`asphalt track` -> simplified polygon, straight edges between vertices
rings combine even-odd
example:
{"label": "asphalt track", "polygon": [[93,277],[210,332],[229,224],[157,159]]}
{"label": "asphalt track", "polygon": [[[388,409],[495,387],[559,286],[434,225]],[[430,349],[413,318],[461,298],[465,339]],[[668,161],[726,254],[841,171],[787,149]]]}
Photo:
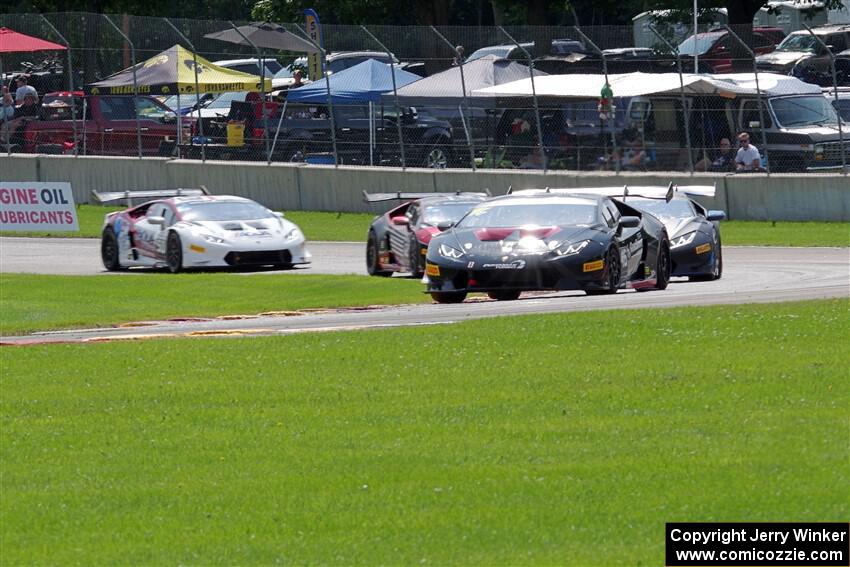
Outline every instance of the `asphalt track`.
{"label": "asphalt track", "polygon": [[[524,294],[519,300],[503,302],[475,299],[456,305],[428,304],[271,314],[221,318],[165,321],[143,321],[112,328],[47,332],[18,337],[0,337],[0,344],[19,344],[57,342],[86,342],[159,337],[244,336],[287,334],[309,331],[348,330],[405,325],[443,324],[488,317],[608,309],[654,308],[727,304],[761,303],[841,297],[850,297],[850,248],[784,248],[724,247],[724,276],[720,281],[695,283],[674,279],[667,290],[642,293],[624,290],[614,295],[590,297],[578,292]],[[47,240],[43,239],[0,238],[0,271],[65,274],[102,274],[96,240],[80,239]],[[363,273],[363,243],[313,243],[314,264],[308,269],[277,272],[283,276],[306,273]],[[149,270],[130,272],[136,277],[143,277]]]}

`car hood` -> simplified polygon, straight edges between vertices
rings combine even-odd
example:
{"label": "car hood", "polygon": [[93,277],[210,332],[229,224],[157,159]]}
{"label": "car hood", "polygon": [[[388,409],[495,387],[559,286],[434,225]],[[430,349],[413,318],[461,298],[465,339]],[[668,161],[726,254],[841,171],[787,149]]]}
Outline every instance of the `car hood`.
{"label": "car hood", "polygon": [[285,233],[296,226],[288,221],[273,218],[253,220],[211,221],[201,221],[185,223],[196,231],[208,234],[225,239],[239,237],[262,237],[277,236]]}
{"label": "car hood", "polygon": [[803,51],[774,51],[769,53],[757,56],[756,62],[774,65],[789,65],[794,63],[803,58],[811,57],[813,55],[811,52]]}
{"label": "car hood", "polygon": [[557,226],[454,229],[447,237],[446,243],[472,257],[492,257],[538,255],[544,254],[565,243],[579,242],[599,236],[601,226],[581,226],[561,227]]}
{"label": "car hood", "polygon": [[672,239],[677,236],[691,232],[698,229],[700,225],[699,221],[697,217],[688,217],[684,218],[668,218],[660,219],[664,225],[668,235]]}

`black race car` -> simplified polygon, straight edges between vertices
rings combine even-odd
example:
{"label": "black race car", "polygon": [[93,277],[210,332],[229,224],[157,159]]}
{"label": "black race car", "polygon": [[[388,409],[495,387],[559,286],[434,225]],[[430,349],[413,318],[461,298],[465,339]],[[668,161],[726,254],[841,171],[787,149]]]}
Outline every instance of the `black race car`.
{"label": "black race car", "polygon": [[718,279],[722,276],[723,264],[719,221],[726,219],[725,211],[719,210],[708,210],[693,199],[692,196],[714,197],[715,191],[714,186],[677,186],[671,183],[667,187],[657,186],[634,186],[599,188],[580,190],[608,196],[656,217],[665,225],[671,244],[672,276],[687,276],[692,281],[706,281]]}
{"label": "black race car", "polygon": [[423,275],[425,254],[432,236],[440,231],[436,226],[442,222],[455,222],[474,206],[489,197],[489,193],[472,193],[468,192],[448,193],[382,193],[370,194],[363,192],[366,202],[377,202],[401,200],[405,202],[373,220],[369,229],[366,254],[367,271],[372,276],[390,276],[395,272],[407,272],[417,278]]}
{"label": "black race car", "polygon": [[446,223],[439,226],[446,231],[433,237],[427,250],[425,283],[434,300],[440,303],[463,302],[468,292],[486,292],[492,299],[505,300],[517,299],[522,291],[539,290],[583,290],[588,294],[614,293],[621,287],[640,289],[666,289],[670,273],[670,244],[664,225],[652,215],[646,215],[628,205],[600,195],[583,195],[535,190],[527,190],[486,201],[476,206],[453,227]]}

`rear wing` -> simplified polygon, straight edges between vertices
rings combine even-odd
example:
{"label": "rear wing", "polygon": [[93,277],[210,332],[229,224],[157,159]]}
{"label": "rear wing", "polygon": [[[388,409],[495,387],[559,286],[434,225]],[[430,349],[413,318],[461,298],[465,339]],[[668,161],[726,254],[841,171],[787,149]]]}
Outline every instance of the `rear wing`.
{"label": "rear wing", "polygon": [[369,193],[364,190],[363,193],[364,201],[370,203],[381,202],[395,200],[413,200],[430,197],[451,195],[460,196],[473,196],[488,197],[492,196],[488,189],[483,192],[464,192],[460,191],[452,192],[424,192],[420,193],[408,192],[384,193]]}
{"label": "rear wing", "polygon": [[191,196],[195,196],[208,195],[209,193],[206,187],[202,185],[198,188],[181,188],[171,189],[123,191],[104,192],[92,191],[92,195],[97,202],[102,203],[106,203],[126,199],[129,207],[129,205],[133,199],[168,197]]}
{"label": "rear wing", "polygon": [[694,196],[715,197],[716,187],[712,185],[678,185],[672,182],[665,186],[631,186],[627,185],[612,187],[557,188],[533,189],[516,191],[512,194],[555,193],[585,194],[606,196],[625,200],[628,196],[655,199],[663,199],[670,201],[676,193],[682,193],[690,197]]}

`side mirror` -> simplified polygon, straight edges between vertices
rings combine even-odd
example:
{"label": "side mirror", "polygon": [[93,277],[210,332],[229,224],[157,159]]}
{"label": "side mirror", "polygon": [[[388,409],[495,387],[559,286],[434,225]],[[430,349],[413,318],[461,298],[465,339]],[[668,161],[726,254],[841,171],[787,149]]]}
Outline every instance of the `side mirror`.
{"label": "side mirror", "polygon": [[165,224],[165,218],[161,216],[150,216],[146,218],[150,224],[155,225],[164,226]]}
{"label": "side mirror", "polygon": [[637,228],[640,224],[641,221],[639,217],[633,216],[623,216],[619,222],[619,228]]}
{"label": "side mirror", "polygon": [[395,216],[391,218],[391,224],[398,226],[409,226],[410,222],[409,218],[400,214],[399,216]]}
{"label": "side mirror", "polygon": [[450,221],[442,221],[437,224],[438,231],[444,232],[450,229],[454,226],[454,222]]}
{"label": "side mirror", "polygon": [[709,210],[706,215],[707,221],[719,221],[726,220],[726,216],[725,211],[719,210]]}
{"label": "side mirror", "polygon": [[284,214],[283,212],[276,212],[272,213],[278,218],[283,219],[285,215]]}

